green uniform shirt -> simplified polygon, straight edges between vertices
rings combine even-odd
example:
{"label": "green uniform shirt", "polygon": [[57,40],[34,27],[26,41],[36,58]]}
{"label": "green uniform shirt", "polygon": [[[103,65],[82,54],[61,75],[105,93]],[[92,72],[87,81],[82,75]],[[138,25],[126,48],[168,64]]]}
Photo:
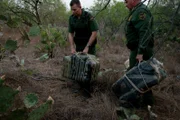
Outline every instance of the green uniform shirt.
{"label": "green uniform shirt", "polygon": [[148,10],[147,5],[146,7],[143,3],[139,3],[135,8],[130,11],[129,16],[126,22],[125,30],[127,41],[127,43],[126,44],[129,49],[133,50],[138,49],[138,53],[136,54],[143,54],[145,49],[148,47],[150,47],[152,48],[154,44],[152,29],[153,23],[153,18],[150,11]]}
{"label": "green uniform shirt", "polygon": [[[79,46],[86,46],[93,31],[97,31],[98,30],[98,26],[92,15],[86,11],[85,12],[82,8],[82,14],[78,20],[78,17],[77,16],[71,15],[69,18],[69,27],[68,29],[69,33],[75,33],[74,40],[75,44]],[[95,45],[96,43],[96,39],[95,42],[92,44]]]}

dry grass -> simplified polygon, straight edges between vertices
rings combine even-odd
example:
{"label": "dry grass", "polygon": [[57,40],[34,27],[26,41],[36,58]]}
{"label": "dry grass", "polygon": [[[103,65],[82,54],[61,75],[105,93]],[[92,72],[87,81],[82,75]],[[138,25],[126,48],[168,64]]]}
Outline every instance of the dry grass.
{"label": "dry grass", "polygon": [[[100,60],[101,66],[101,71],[107,71],[96,81],[92,83],[93,92],[92,97],[88,99],[83,96],[80,92],[74,92],[74,85],[71,87],[68,86],[66,81],[61,77],[62,71],[61,72],[63,56],[69,55],[69,48],[57,48],[55,52],[55,58],[49,60],[45,62],[42,62],[35,60],[37,56],[35,53],[34,43],[28,46],[27,48],[23,47],[19,48],[15,53],[21,59],[25,59],[25,66],[22,68],[16,66],[16,62],[13,60],[11,60],[7,57],[0,61],[0,74],[6,74],[7,78],[6,84],[15,88],[22,86],[22,91],[20,94],[20,98],[24,98],[25,94],[33,92],[38,94],[40,103],[44,101],[51,95],[55,101],[55,103],[51,111],[45,116],[44,120],[118,120],[118,117],[116,113],[115,109],[118,103],[118,100],[111,91],[111,85],[123,75],[123,70],[125,69],[123,63],[128,57],[129,53],[125,46],[120,42],[110,42],[108,46],[101,42],[99,44],[101,47],[100,51],[97,52],[97,55]],[[179,106],[180,100],[180,79],[176,76],[180,75],[180,60],[179,53],[174,51],[176,51],[179,49],[180,45],[176,44],[177,45],[171,44],[170,48],[165,45],[161,51],[155,57],[159,59],[165,64],[165,68],[168,72],[168,77],[159,85],[153,88],[153,93],[154,93],[156,102],[152,110],[158,115],[158,120],[178,120],[180,117],[180,110]],[[137,110],[137,114],[146,120],[147,116],[147,110]]]}

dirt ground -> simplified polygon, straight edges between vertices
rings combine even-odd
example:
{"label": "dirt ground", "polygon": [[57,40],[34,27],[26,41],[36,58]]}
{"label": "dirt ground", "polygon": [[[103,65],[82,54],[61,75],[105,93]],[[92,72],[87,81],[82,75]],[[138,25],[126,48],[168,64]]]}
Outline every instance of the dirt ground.
{"label": "dirt ground", "polygon": [[[79,85],[62,77],[63,56],[69,55],[70,51],[68,47],[62,48],[57,48],[55,52],[55,58],[49,60],[45,62],[42,62],[35,59],[38,57],[37,51],[34,46],[38,40],[32,37],[32,43],[26,47],[20,47],[14,52],[18,57],[25,60],[25,64],[23,68],[21,67],[17,67],[14,59],[7,57],[0,61],[0,75],[6,75],[6,84],[14,88],[21,86],[23,91],[18,95],[22,98],[28,93],[35,93],[38,95],[40,103],[44,102],[50,95],[55,101],[55,103],[50,111],[45,116],[42,120],[119,120],[118,116],[116,112],[116,108],[118,104],[118,100],[115,95],[111,92],[111,88],[112,84],[120,78],[123,74],[125,69],[124,65],[124,61],[128,59],[129,52],[121,40],[110,43],[107,47],[107,45],[99,41],[100,50],[96,52],[99,59],[101,67],[101,71],[110,70],[102,77],[97,79],[92,85],[93,92],[91,93],[92,97],[88,98],[83,95]],[[157,120],[180,120],[180,76],[180,43],[169,43],[164,44],[161,50],[157,53],[156,58],[163,62],[168,74],[167,78],[158,85],[152,88],[155,98],[155,104],[152,109],[158,116]],[[135,111],[142,119],[146,120],[148,119],[147,110],[145,109],[139,109]],[[8,37],[11,32],[13,32],[14,37],[17,37],[17,41],[19,39],[14,30],[9,32],[9,34],[7,33],[1,38],[1,43]]]}

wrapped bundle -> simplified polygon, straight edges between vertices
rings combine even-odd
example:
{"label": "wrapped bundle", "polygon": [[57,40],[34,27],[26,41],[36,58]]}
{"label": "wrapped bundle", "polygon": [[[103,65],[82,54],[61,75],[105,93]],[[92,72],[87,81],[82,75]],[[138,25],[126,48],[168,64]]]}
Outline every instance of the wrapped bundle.
{"label": "wrapped bundle", "polygon": [[148,91],[152,87],[156,85],[166,78],[166,74],[163,68],[163,64],[158,61],[158,60],[154,58],[147,61],[144,61],[140,63],[127,72],[123,77],[118,80],[112,85],[112,89],[119,99],[123,101],[132,101],[139,98],[141,94],[142,94]]}
{"label": "wrapped bundle", "polygon": [[95,80],[97,77],[100,67],[99,61],[97,59],[94,55],[84,54],[74,54],[70,56],[65,56],[63,60],[64,62],[63,72],[63,76],[73,80],[75,80],[79,82],[87,82],[93,80]]}

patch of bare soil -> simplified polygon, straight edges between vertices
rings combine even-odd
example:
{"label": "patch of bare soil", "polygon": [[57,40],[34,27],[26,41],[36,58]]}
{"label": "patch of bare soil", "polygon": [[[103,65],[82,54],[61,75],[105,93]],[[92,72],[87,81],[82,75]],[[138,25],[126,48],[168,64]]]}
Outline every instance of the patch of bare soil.
{"label": "patch of bare soil", "polygon": [[[25,64],[24,67],[17,67],[15,60],[11,59],[7,57],[0,61],[0,75],[5,74],[6,76],[6,84],[14,88],[20,86],[22,87],[22,91],[19,96],[22,98],[28,93],[36,93],[39,97],[39,101],[42,102],[46,100],[50,95],[55,101],[55,103],[50,111],[43,119],[46,120],[118,120],[118,116],[116,112],[116,107],[118,104],[118,100],[115,95],[111,91],[111,85],[123,75],[125,69],[123,64],[126,59],[128,59],[129,52],[125,46],[118,42],[110,43],[108,47],[103,43],[100,42],[101,49],[97,53],[97,55],[100,60],[101,67],[101,71],[112,69],[100,78],[92,84],[93,93],[91,93],[92,97],[88,98],[83,95],[79,85],[62,77],[63,56],[69,55],[69,48],[57,48],[55,52],[55,58],[49,60],[45,62],[41,62],[36,60],[37,56],[35,51],[34,44],[32,44],[27,47],[21,47],[17,50],[15,52],[18,57],[25,60]],[[180,116],[180,73],[180,57],[179,59],[180,51],[177,52],[180,47],[180,44],[176,44],[174,48],[174,44],[168,43],[168,47],[165,45],[161,51],[159,51],[156,57],[163,62],[168,74],[167,78],[157,86],[153,87],[153,91],[155,98],[155,104],[152,109],[158,116],[157,120],[179,120]],[[143,109],[138,109],[137,114],[143,119],[147,120],[147,110]]]}

